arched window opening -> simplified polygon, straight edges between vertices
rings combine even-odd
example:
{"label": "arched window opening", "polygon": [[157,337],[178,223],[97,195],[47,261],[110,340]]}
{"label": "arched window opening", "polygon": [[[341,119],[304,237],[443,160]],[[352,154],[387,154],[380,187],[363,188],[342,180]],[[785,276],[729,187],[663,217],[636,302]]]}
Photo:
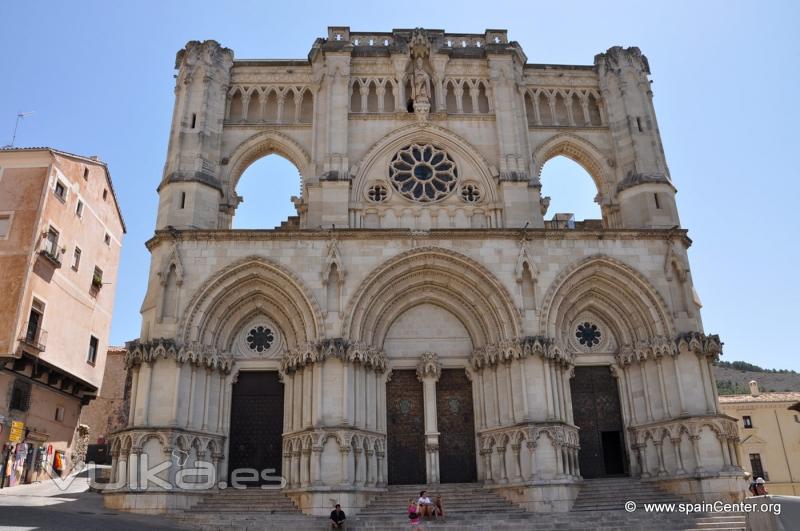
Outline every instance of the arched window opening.
{"label": "arched window opening", "polygon": [[302,99],[300,115],[300,123],[312,123],[313,119],[313,96],[310,90],[306,89],[302,95]]}
{"label": "arched window opening", "polygon": [[276,123],[278,119],[278,100],[277,95],[275,91],[270,91],[266,96],[265,102],[264,117],[264,121],[271,123]]}
{"label": "arched window opening", "polygon": [[234,122],[243,121],[243,105],[242,94],[237,90],[235,94],[231,98],[230,107],[229,120]]}
{"label": "arched window opening", "polygon": [[[602,220],[601,208],[595,201],[598,191],[597,187],[590,174],[579,164],[564,156],[558,156],[546,162],[539,177],[542,184],[541,196],[550,196],[551,200],[546,216],[547,220],[558,221],[551,226],[561,228],[570,228],[569,217],[562,214],[573,214],[573,221]],[[598,222],[598,228],[602,227]]]}
{"label": "arched window opening", "polygon": [[383,97],[383,112],[395,112],[395,102],[394,89],[392,83],[387,81],[385,85],[385,89]]}
{"label": "arched window opening", "polygon": [[580,101],[579,97],[574,94],[570,98],[570,102],[573,121],[575,126],[584,126],[589,125],[586,121]]}
{"label": "arched window opening", "polygon": [[262,120],[263,116],[262,112],[263,108],[262,96],[258,90],[252,90],[249,96],[245,121],[250,122],[257,122]]}
{"label": "arched window opening", "polygon": [[359,82],[354,82],[351,89],[350,112],[355,113],[362,112],[361,105],[361,95],[360,90],[361,86]]}
{"label": "arched window opening", "polygon": [[480,83],[478,90],[478,107],[477,111],[484,114],[489,113],[490,109],[488,97],[484,83]]}
{"label": "arched window opening", "polygon": [[463,112],[469,114],[473,113],[473,105],[472,94],[473,88],[465,83],[463,95],[462,100],[462,104]]}
{"label": "arched window opening", "polygon": [[567,126],[569,123],[566,104],[564,97],[561,93],[557,93],[555,99],[555,115],[556,121],[555,125]]}
{"label": "arched window opening", "polygon": [[553,125],[554,123],[550,103],[551,99],[543,93],[539,93],[536,97],[534,101],[534,105],[538,105],[538,108],[540,113],[541,123],[544,125]]}
{"label": "arched window opening", "polygon": [[590,125],[594,126],[598,126],[602,125],[602,121],[599,108],[599,104],[595,96],[590,94],[588,98],[588,106],[590,121]]}
{"label": "arched window opening", "polygon": [[534,102],[530,94],[526,92],[524,98],[525,108],[529,127],[537,125],[536,120],[536,111],[534,108]]}
{"label": "arched window opening", "polygon": [[375,81],[370,82],[368,87],[367,106],[367,112],[373,113],[374,112],[378,112],[378,107],[377,84]]}
{"label": "arched window opening", "polygon": [[456,113],[458,108],[456,99],[455,90],[455,86],[451,83],[447,83],[446,88],[445,86],[446,92],[445,100],[446,106],[446,112],[452,114]]}
{"label": "arched window opening", "polygon": [[238,181],[236,194],[243,199],[236,209],[232,224],[233,229],[270,229],[279,227],[283,223],[292,224],[296,219],[296,209],[290,200],[291,196],[299,196],[300,175],[296,167],[288,160],[278,155],[272,154],[257,160],[247,168]]}
{"label": "arched window opening", "polygon": [[177,295],[177,274],[175,264],[171,264],[165,281],[162,305],[162,319],[172,319],[176,317]]}

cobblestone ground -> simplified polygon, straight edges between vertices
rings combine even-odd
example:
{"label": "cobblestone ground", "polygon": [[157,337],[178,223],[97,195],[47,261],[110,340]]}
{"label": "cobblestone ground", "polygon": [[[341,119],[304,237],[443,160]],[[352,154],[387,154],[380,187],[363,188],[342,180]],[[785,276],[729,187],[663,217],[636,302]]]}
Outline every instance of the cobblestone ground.
{"label": "cobblestone ground", "polygon": [[171,525],[162,518],[154,516],[144,516],[121,513],[106,509],[102,504],[102,495],[89,491],[88,473],[84,472],[63,489],[51,481],[0,489],[0,527],[3,531],[43,529],[44,530],[121,531],[149,529],[162,530],[176,530],[180,528]]}

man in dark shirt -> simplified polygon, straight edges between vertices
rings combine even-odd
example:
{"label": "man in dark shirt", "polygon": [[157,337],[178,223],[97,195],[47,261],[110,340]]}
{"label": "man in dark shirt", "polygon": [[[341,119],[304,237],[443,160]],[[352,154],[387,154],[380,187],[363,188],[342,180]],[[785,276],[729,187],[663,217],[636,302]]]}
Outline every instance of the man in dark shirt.
{"label": "man in dark shirt", "polygon": [[330,513],[331,527],[334,529],[344,529],[344,522],[346,518],[344,511],[341,510],[340,504],[336,504],[334,510]]}

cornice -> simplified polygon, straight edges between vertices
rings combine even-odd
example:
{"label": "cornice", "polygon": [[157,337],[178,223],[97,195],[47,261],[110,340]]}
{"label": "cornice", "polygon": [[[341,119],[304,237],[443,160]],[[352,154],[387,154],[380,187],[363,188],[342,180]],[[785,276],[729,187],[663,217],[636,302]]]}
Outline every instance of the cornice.
{"label": "cornice", "polygon": [[[233,229],[207,230],[157,230],[154,236],[144,244],[151,251],[163,243],[198,241],[273,241],[328,240],[335,236],[339,242],[350,240],[413,240],[417,241],[432,240],[470,240],[503,239],[518,241],[523,231],[518,228],[472,229],[433,229],[426,231],[399,229]],[[678,236],[688,249],[692,242],[686,229],[602,229],[598,230],[529,228],[524,230],[524,234],[527,240],[625,240],[673,240]]]}

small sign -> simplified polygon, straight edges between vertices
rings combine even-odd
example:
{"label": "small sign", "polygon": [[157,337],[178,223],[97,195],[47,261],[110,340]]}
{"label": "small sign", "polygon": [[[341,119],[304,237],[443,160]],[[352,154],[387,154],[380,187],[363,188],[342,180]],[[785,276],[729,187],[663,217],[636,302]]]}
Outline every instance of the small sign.
{"label": "small sign", "polygon": [[11,428],[9,434],[9,442],[18,443],[22,442],[24,435],[24,423],[20,421],[12,421]]}

